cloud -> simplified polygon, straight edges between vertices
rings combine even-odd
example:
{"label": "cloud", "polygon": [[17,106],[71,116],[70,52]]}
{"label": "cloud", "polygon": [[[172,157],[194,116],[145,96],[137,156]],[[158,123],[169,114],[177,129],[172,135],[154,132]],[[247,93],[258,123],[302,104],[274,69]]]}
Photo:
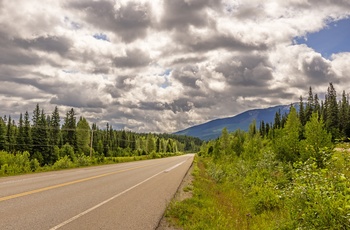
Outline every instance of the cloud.
{"label": "cloud", "polygon": [[152,14],[149,4],[130,1],[125,4],[118,2],[104,0],[100,1],[84,0],[80,0],[76,1],[72,1],[67,4],[67,8],[74,8],[82,14],[85,20],[96,28],[108,30],[113,32],[120,36],[124,42],[132,42],[138,39],[144,38],[147,34],[147,29],[151,24],[152,19],[150,18]]}
{"label": "cloud", "polygon": [[72,45],[70,40],[64,37],[52,36],[42,36],[32,39],[26,39],[18,38],[14,39],[14,43],[19,47],[23,49],[36,49],[47,52],[55,52],[63,56],[68,52],[70,47]]}
{"label": "cloud", "polygon": [[166,0],[163,2],[164,6],[164,13],[161,19],[161,24],[164,29],[171,30],[173,29],[186,31],[191,25],[197,27],[205,27],[216,22],[213,20],[211,20],[210,16],[206,10],[213,7],[216,8],[220,5],[220,1],[204,0],[186,0],[168,1]]}
{"label": "cloud", "polygon": [[151,61],[151,59],[148,54],[139,49],[132,49],[126,51],[126,56],[122,56],[116,57],[114,59],[114,64],[116,67],[123,68],[130,68],[143,67],[148,65]]}
{"label": "cloud", "polygon": [[118,0],[74,0],[54,1],[42,0],[18,1],[0,1],[0,98],[3,113],[12,114],[33,110],[37,102],[47,111],[52,111],[57,104],[63,113],[73,107],[77,113],[104,128],[107,121],[115,128],[123,128],[146,132],[170,132],[216,118],[230,116],[254,108],[259,108],[298,101],[299,95],[307,95],[308,86],[312,86],[315,93],[324,93],[330,81],[334,82],[338,92],[349,89],[349,53],[334,54],[330,59],[325,59],[316,51],[306,46],[293,43],[294,39],[327,27],[327,23],[350,16],[350,2],[343,0],[310,0],[306,1],[294,0],[281,1],[275,0],[260,1],[204,0]]}

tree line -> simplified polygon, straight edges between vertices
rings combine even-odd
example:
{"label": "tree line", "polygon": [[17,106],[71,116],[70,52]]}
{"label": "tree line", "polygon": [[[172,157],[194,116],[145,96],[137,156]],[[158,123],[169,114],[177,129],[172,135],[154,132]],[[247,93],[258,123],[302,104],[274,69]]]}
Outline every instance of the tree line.
{"label": "tree line", "polygon": [[[350,137],[350,112],[349,95],[343,90],[340,101],[337,98],[337,94],[335,89],[332,83],[330,83],[325,96],[324,100],[320,100],[317,94],[313,94],[311,86],[309,88],[308,96],[305,103],[303,96],[300,96],[300,100],[296,107],[298,107],[297,115],[303,131],[303,129],[307,122],[310,121],[313,113],[317,114],[319,120],[322,120],[325,126],[326,131],[332,135],[332,140],[337,140],[348,141]],[[259,132],[263,137],[267,135],[273,135],[273,131],[284,127],[286,123],[288,114],[283,114],[279,111],[275,113],[274,123],[266,123],[263,121],[260,122],[259,127]],[[303,139],[303,132],[302,132],[300,138]],[[272,131],[270,134],[270,129]]]}
{"label": "tree line", "polygon": [[13,154],[26,152],[30,154],[30,159],[36,159],[42,165],[51,165],[64,156],[68,155],[73,160],[76,155],[81,154],[86,156],[103,157],[137,156],[161,153],[192,152],[198,151],[202,141],[197,138],[167,134],[139,133],[123,130],[114,130],[112,126],[107,123],[105,128],[99,128],[95,122],[90,126],[86,119],[82,117],[77,118],[76,114],[73,108],[66,112],[65,116],[62,120],[57,106],[51,114],[46,114],[44,110],[37,103],[31,117],[27,110],[24,114],[21,113],[17,122],[10,116],[6,116],[0,117],[0,150]]}

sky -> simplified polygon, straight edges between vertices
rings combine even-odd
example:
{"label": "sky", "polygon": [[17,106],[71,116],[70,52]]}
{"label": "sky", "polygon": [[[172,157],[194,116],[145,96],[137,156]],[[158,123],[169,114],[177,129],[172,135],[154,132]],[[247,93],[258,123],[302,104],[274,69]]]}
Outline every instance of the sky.
{"label": "sky", "polygon": [[350,38],[350,19],[344,19],[328,23],[327,27],[317,32],[305,35],[305,36],[296,38],[296,42],[299,44],[305,44],[321,54],[324,57],[328,59],[334,54],[342,52],[350,52],[350,46],[349,42]]}
{"label": "sky", "polygon": [[115,129],[125,129],[137,132],[173,132],[217,118],[232,116],[250,109],[262,108],[299,101],[300,96],[307,97],[309,85],[319,96],[326,92],[329,82],[333,82],[338,94],[345,90],[349,93],[350,79],[349,21],[350,13],[350,1],[346,0],[179,0],[62,0],[58,1],[40,0],[0,0],[0,115],[16,117],[28,110],[31,115],[37,103],[48,115],[58,106],[62,118],[71,107],[75,109],[77,116],[84,116],[91,123],[96,123],[103,128],[107,122]]}

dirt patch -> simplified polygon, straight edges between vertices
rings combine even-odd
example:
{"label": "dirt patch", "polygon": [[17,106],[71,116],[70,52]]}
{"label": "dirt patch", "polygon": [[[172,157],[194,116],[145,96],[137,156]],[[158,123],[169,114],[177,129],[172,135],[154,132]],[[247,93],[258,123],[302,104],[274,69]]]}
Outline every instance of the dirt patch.
{"label": "dirt patch", "polygon": [[[192,174],[194,165],[192,164],[190,168],[185,176],[176,193],[173,199],[173,201],[182,201],[184,200],[192,197],[192,183],[194,178]],[[177,228],[171,225],[167,220],[165,216],[163,216],[160,222],[158,228],[157,226],[156,230],[182,230],[179,228]]]}

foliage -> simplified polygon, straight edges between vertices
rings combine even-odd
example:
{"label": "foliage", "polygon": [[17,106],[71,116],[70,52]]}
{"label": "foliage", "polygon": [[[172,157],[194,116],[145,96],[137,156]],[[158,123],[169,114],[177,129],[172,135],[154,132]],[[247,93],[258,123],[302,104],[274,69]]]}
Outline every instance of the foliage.
{"label": "foliage", "polygon": [[[349,123],[343,117],[349,117],[349,102],[344,96],[339,105],[336,101],[336,93],[331,83],[327,93],[326,102],[320,105],[317,95],[313,96],[310,86],[307,104],[301,115],[293,106],[287,116],[276,113],[275,122],[266,133],[266,125],[257,132],[256,123],[252,123],[247,133],[239,131],[229,133],[224,129],[220,138],[209,142],[202,145],[197,165],[197,171],[193,185],[193,197],[182,202],[172,203],[167,212],[168,218],[178,225],[185,229],[350,229],[350,143],[340,143],[335,150],[332,141],[332,134],[337,138],[341,135],[346,136],[346,128]],[[304,106],[301,98],[300,106]]]}

